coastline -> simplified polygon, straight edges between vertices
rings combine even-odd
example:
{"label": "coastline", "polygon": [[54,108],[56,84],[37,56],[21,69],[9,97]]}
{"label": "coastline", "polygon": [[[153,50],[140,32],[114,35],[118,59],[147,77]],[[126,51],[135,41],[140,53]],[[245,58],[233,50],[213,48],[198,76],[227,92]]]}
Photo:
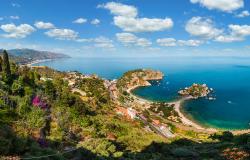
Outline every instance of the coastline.
{"label": "coastline", "polygon": [[143,87],[151,86],[150,82],[148,85],[141,86],[139,85],[134,86],[128,89],[127,92],[135,99],[136,99],[141,103],[148,103],[149,104],[153,102],[153,101],[142,98],[137,96],[132,93],[132,91],[136,89],[136,88]]}
{"label": "coastline", "polygon": [[27,66],[31,67],[32,65],[44,62],[51,61],[54,59],[43,59],[41,60],[36,60],[29,62],[25,64],[23,64],[23,66]]}
{"label": "coastline", "polygon": [[[211,128],[207,129],[203,127],[197,123],[187,118],[181,111],[181,106],[182,108],[181,104],[183,101],[191,99],[192,97],[188,96],[190,97],[185,97],[171,102],[167,102],[170,104],[174,104],[174,109],[178,114],[179,115],[183,125],[190,126],[191,126],[198,130],[208,131],[212,132],[210,131],[216,132],[217,130],[213,128]],[[143,86],[141,86],[137,85],[132,87],[127,90],[127,91],[133,98],[137,99],[140,103],[144,103],[144,104],[148,103],[149,104],[153,103],[153,101],[142,98],[137,96],[132,93],[132,89],[133,90],[140,87],[144,87],[151,86],[151,84]]]}
{"label": "coastline", "polygon": [[[215,133],[219,131],[228,131],[223,129],[210,128],[206,128],[202,126],[193,120],[192,120],[185,115],[186,114],[181,111],[182,104],[183,102],[192,98],[193,97],[187,96],[189,97],[184,97],[180,99],[171,102],[167,102],[170,104],[174,104],[174,110],[177,112],[181,119],[181,124],[185,126],[192,127],[197,130],[202,132]],[[148,85],[141,86],[139,85],[134,86],[128,89],[127,92],[134,98],[138,101],[140,102],[138,103],[148,104],[148,105],[154,102],[155,101],[148,100],[137,96],[132,93],[132,89],[133,90],[140,87],[144,87],[151,86],[150,82]],[[250,133],[250,129],[247,129],[243,130],[227,130],[229,131],[236,135],[247,134],[245,133]]]}
{"label": "coastline", "polygon": [[229,131],[236,135],[244,134],[249,133],[250,133],[250,129],[231,130],[224,129],[210,128],[203,127],[203,126],[193,120],[192,120],[186,116],[184,115],[186,114],[181,111],[182,104],[181,106],[181,104],[185,101],[193,98],[191,97],[186,97],[182,98],[182,99],[171,102],[169,103],[171,104],[175,104],[175,110],[179,115],[181,119],[183,124],[186,125],[192,126],[193,127],[198,130],[210,132],[227,131]]}
{"label": "coastline", "polygon": [[202,130],[206,129],[205,128],[194,122],[189,119],[181,112],[181,109],[182,105],[181,107],[182,102],[186,101],[187,100],[191,99],[191,97],[185,97],[183,98],[182,98],[178,100],[171,102],[168,104],[173,104],[174,106],[175,111],[177,112],[180,117],[181,120],[184,125],[192,126],[196,128],[197,129]]}

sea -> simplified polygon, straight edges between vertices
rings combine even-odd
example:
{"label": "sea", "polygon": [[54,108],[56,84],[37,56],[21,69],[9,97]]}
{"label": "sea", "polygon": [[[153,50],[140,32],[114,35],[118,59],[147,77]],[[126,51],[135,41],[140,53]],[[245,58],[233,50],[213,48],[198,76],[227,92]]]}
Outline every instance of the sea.
{"label": "sea", "polygon": [[134,90],[133,93],[139,97],[154,101],[170,102],[180,98],[178,94],[179,90],[192,85],[194,83],[205,84],[214,91],[208,96],[211,98],[202,98],[195,100],[190,100],[183,102],[181,110],[191,119],[204,126],[204,127],[235,130],[242,129],[250,129],[250,57],[178,57],[168,56],[170,57],[151,58],[83,58],[74,58],[60,59],[39,63],[34,65],[44,65],[62,71],[78,71],[84,74],[96,74],[101,77],[108,79],[117,79],[123,75],[127,71],[142,68],[146,68],[163,71],[165,77],[159,81],[151,81],[152,86],[146,87],[141,87]]}

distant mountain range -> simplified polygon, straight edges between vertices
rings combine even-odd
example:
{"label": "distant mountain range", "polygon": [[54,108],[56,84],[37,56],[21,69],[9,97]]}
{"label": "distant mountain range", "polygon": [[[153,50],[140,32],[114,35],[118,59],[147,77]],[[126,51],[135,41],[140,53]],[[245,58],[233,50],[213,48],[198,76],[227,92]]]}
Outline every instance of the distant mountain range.
{"label": "distant mountain range", "polygon": [[[10,49],[12,50],[7,50],[8,54],[9,52],[10,59],[16,62],[16,63],[23,64],[38,60],[52,59],[65,58],[70,58],[70,56],[61,53],[57,53],[46,51],[41,51],[30,49]],[[2,54],[3,50],[4,49],[0,49],[0,54]]]}

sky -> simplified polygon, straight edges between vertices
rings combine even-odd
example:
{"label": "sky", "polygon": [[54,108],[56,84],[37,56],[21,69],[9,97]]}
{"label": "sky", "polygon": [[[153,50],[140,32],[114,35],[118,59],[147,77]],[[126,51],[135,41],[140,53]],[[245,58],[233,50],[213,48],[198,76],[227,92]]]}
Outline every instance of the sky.
{"label": "sky", "polygon": [[19,48],[26,48],[64,53],[74,57],[143,57],[166,56],[250,56],[250,0],[118,0],[111,1],[103,0],[2,0],[0,7],[0,48],[8,49]]}

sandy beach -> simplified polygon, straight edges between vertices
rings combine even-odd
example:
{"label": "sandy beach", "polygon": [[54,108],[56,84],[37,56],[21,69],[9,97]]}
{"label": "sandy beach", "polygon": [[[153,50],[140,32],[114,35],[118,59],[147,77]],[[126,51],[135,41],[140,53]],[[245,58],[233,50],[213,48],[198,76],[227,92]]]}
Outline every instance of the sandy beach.
{"label": "sandy beach", "polygon": [[35,60],[30,62],[26,64],[23,64],[30,67],[31,66],[38,63],[50,61],[53,59],[44,59],[42,60]]}
{"label": "sandy beach", "polygon": [[181,111],[181,103],[186,100],[191,99],[191,97],[186,97],[184,98],[183,98],[179,100],[172,102],[168,103],[170,104],[174,104],[174,108],[176,112],[177,112],[180,117],[183,124],[186,125],[194,127],[197,129],[201,130],[205,130],[206,129],[202,127],[198,124],[185,117],[183,113]]}
{"label": "sandy beach", "polygon": [[[186,100],[193,98],[191,97],[187,97],[183,98],[179,100],[169,103],[170,104],[174,104],[175,106],[175,110],[179,115],[181,119],[183,124],[186,125],[191,126],[198,130],[212,132],[224,131],[222,129],[220,130],[221,129],[211,128],[205,128],[200,125],[197,123],[187,118],[181,111],[181,103]],[[233,134],[238,135],[243,134],[250,133],[250,129],[245,129],[247,130],[230,130]]]}
{"label": "sandy beach", "polygon": [[[181,111],[181,107],[182,102],[188,100],[192,98],[193,97],[184,97],[184,98],[171,102],[168,103],[170,104],[174,104],[174,108],[175,110],[178,114],[179,115],[183,125],[187,126],[192,127],[198,131],[204,132],[213,133],[220,131],[224,131],[219,129],[213,128],[207,128],[203,127],[197,123],[191,120],[184,115]],[[134,89],[142,86],[134,86],[134,87],[127,90],[130,95],[134,97],[140,103],[147,105],[149,105],[154,102],[149,100],[148,100],[138,97],[132,93],[130,92]],[[246,133],[250,133],[250,129],[245,129],[247,130],[231,130],[232,133],[236,135],[244,134]]]}
{"label": "sandy beach", "polygon": [[[192,121],[185,117],[183,113],[182,113],[180,109],[181,109],[181,103],[186,100],[191,99],[191,97],[186,97],[169,103],[170,104],[174,104],[175,107],[174,108],[175,110],[179,115],[183,124],[185,125],[194,127],[199,130],[204,130],[206,129],[202,127],[198,124]],[[143,87],[141,86],[135,85],[137,86],[134,86],[128,89],[127,91],[130,95],[136,99],[141,103],[147,104],[149,105],[154,102],[138,97],[131,92],[131,91],[139,87]]]}
{"label": "sandy beach", "polygon": [[[198,124],[192,121],[186,117],[184,115],[181,111],[181,103],[186,100],[191,99],[191,97],[186,97],[169,103],[170,104],[174,104],[175,107],[174,108],[175,110],[179,115],[183,124],[189,126],[191,126],[199,130],[209,130],[205,128],[204,128]],[[153,103],[152,101],[141,98],[133,94],[131,91],[139,87],[142,87],[140,86],[135,86],[130,88],[126,91],[140,103],[151,105],[149,104]],[[216,129],[208,129],[211,131],[216,131]]]}
{"label": "sandy beach", "polygon": [[[147,87],[145,86],[141,86],[137,85],[135,86],[134,86],[128,89],[127,91],[133,98],[137,100],[142,104],[151,104],[152,102],[152,101],[141,98],[133,94],[131,91],[139,87]],[[148,86],[152,85],[150,84],[148,85],[146,86]]]}

